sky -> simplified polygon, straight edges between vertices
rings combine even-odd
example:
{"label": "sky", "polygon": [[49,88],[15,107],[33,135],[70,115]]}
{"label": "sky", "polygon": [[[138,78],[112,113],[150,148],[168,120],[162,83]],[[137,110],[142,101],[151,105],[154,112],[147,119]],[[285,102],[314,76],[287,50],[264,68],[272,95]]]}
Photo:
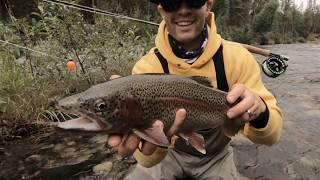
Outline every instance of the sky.
{"label": "sky", "polygon": [[[294,0],[296,5],[297,5],[299,8],[302,3],[303,6],[302,7],[304,10],[307,6],[308,0]],[[320,0],[316,0],[318,5],[319,3],[320,5]]]}

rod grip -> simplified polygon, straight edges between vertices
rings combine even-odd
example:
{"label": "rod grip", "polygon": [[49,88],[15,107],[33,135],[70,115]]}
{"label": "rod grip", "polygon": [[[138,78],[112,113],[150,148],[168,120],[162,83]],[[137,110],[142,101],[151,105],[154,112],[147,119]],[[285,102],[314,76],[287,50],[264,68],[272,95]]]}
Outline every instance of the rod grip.
{"label": "rod grip", "polygon": [[268,50],[260,48],[246,44],[240,44],[243,46],[250,52],[252,53],[261,55],[266,57],[270,56],[271,53],[270,50]]}

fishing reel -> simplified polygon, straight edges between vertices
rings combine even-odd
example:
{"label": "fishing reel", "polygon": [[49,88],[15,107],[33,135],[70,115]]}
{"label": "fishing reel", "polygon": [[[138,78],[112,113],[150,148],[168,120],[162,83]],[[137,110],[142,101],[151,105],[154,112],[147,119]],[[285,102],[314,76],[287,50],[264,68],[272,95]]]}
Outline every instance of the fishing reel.
{"label": "fishing reel", "polygon": [[263,71],[268,77],[275,78],[282,74],[286,71],[287,66],[288,66],[286,62],[287,60],[288,62],[289,58],[278,54],[271,53],[270,50],[268,50],[253,46],[246,44],[242,44],[242,46],[246,48],[249,52],[267,57],[267,59],[266,60],[262,62],[261,66]]}
{"label": "fishing reel", "polygon": [[286,71],[287,65],[286,61],[290,60],[286,57],[281,55],[270,53],[267,59],[262,62],[261,67],[263,71],[268,77],[275,78],[282,74]]}

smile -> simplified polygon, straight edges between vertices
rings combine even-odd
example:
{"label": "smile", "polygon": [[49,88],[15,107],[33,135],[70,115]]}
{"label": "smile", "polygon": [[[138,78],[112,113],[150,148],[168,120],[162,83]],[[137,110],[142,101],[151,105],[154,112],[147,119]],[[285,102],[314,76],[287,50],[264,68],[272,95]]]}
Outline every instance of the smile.
{"label": "smile", "polygon": [[182,21],[178,21],[175,23],[179,26],[188,26],[192,24],[194,22],[190,20],[184,20]]}

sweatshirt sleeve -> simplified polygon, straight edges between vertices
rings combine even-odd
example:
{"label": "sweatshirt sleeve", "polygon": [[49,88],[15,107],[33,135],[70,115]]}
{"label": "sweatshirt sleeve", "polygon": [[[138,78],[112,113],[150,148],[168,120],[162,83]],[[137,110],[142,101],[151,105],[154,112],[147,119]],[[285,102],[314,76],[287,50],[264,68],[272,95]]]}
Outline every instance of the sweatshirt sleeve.
{"label": "sweatshirt sleeve", "polygon": [[252,91],[261,97],[264,101],[269,111],[269,117],[268,122],[266,126],[262,128],[257,128],[253,127],[250,123],[246,123],[243,130],[243,134],[255,143],[269,145],[275,144],[279,139],[281,134],[283,123],[283,115],[280,109],[277,105],[277,101],[275,97],[267,90],[262,81],[260,72],[260,68],[257,62],[252,55],[252,54],[245,49],[239,52],[243,52],[243,54],[239,56],[237,56],[243,58],[241,59],[242,63],[239,65],[241,69],[238,78],[237,83],[243,84]]}
{"label": "sweatshirt sleeve", "polygon": [[144,167],[149,168],[157,164],[163,160],[167,154],[167,149],[162,148],[158,147],[154,153],[148,156],[144,155],[139,149],[136,150],[133,155],[134,157],[140,165]]}
{"label": "sweatshirt sleeve", "polygon": [[[134,66],[132,70],[132,74],[136,74],[155,73],[163,73],[163,71],[160,63],[154,53],[152,53],[155,49],[151,49],[149,53],[145,56],[140,59]],[[139,164],[143,166],[148,168],[153,166],[157,164],[161,161],[163,160],[167,153],[167,149],[161,148],[160,147],[156,149],[156,151],[151,155],[147,156],[142,153],[139,149],[136,150],[133,155]],[[141,147],[141,143],[139,146]]]}

